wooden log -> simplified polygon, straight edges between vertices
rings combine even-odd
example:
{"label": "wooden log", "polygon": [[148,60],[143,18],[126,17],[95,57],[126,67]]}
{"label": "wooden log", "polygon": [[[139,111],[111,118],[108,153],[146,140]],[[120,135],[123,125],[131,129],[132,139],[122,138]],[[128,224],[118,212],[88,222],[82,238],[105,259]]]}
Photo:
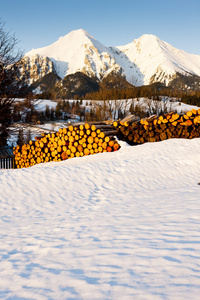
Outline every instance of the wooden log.
{"label": "wooden log", "polygon": [[195,125],[198,124],[200,124],[200,115],[198,115],[194,118],[193,122]]}
{"label": "wooden log", "polygon": [[103,142],[102,145],[103,150],[105,150],[106,149],[108,145],[107,142]]}
{"label": "wooden log", "polygon": [[84,148],[84,155],[89,155],[90,152],[88,148]]}
{"label": "wooden log", "polygon": [[108,124],[104,124],[102,125],[95,125],[95,126],[95,130],[93,128],[92,130],[92,126],[94,126],[94,125],[92,125],[91,128],[92,131],[95,131],[98,129],[102,130],[100,131],[108,130],[112,130],[113,129],[113,125]]}
{"label": "wooden log", "polygon": [[94,140],[92,136],[89,136],[87,140],[88,143],[91,144],[95,141]]}
{"label": "wooden log", "polygon": [[84,130],[84,125],[82,124],[80,125],[79,126],[79,130],[82,131]]}
{"label": "wooden log", "polygon": [[84,149],[82,145],[79,144],[77,148],[80,153],[83,152],[83,148]]}
{"label": "wooden log", "polygon": [[114,145],[113,146],[114,151],[116,151],[120,148],[120,144],[119,146],[118,142],[115,141]]}
{"label": "wooden log", "polygon": [[116,128],[119,127],[120,123],[119,121],[114,121],[112,125],[114,125],[112,126]]}
{"label": "wooden log", "polygon": [[193,114],[192,111],[188,111],[186,114],[186,116],[190,118],[190,116],[191,118]]}
{"label": "wooden log", "polygon": [[127,126],[130,124],[131,124],[135,122],[139,122],[140,120],[140,118],[139,117],[132,114],[131,114],[127,116],[119,122],[121,123],[119,124]]}
{"label": "wooden log", "polygon": [[90,129],[90,127],[89,123],[85,123],[85,125],[84,126],[86,130]]}
{"label": "wooden log", "polygon": [[110,122],[106,121],[90,121],[89,124],[92,125],[101,125],[110,124]]}
{"label": "wooden log", "polygon": [[168,123],[170,119],[169,120],[166,118],[165,117],[162,121],[163,125],[164,124]]}

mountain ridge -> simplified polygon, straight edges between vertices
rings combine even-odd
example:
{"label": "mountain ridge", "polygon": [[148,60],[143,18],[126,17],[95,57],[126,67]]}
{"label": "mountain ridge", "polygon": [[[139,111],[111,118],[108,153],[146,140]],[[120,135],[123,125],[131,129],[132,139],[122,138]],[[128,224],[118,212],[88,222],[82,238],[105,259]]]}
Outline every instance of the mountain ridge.
{"label": "mountain ridge", "polygon": [[[129,83],[136,86],[147,85],[156,82],[164,83],[167,87],[176,78],[178,73],[184,76],[194,76],[200,79],[200,55],[189,54],[182,50],[178,49],[163,41],[154,35],[150,34],[145,34],[129,43],[122,46],[113,46],[107,47],[97,40],[86,31],[82,29],[71,31],[71,32],[64,36],[60,37],[57,41],[50,45],[42,48],[33,49],[25,54],[25,57],[32,58],[35,56],[42,57],[41,61],[51,61],[53,66],[47,70],[55,73],[63,80],[66,76],[77,72],[81,72],[90,77],[96,78],[100,81],[111,73],[115,73],[126,78]],[[39,66],[37,70],[39,80],[41,77]],[[35,75],[33,81],[37,79]],[[26,73],[28,72],[26,67]],[[32,77],[30,73],[30,78]]]}
{"label": "mountain ridge", "polygon": [[[156,73],[158,74],[155,81],[160,81],[168,85],[173,76],[177,72],[186,74],[190,74],[200,76],[200,56],[192,54],[187,53],[182,50],[177,49],[166,42],[153,35],[146,34],[141,36],[141,37],[126,45],[116,47],[121,51],[126,54],[130,61],[134,62],[138,66],[139,66],[141,71],[144,76],[144,84],[148,84],[153,83],[152,80],[153,75]],[[197,60],[198,67],[196,67],[196,62]],[[127,78],[128,81],[131,80]],[[190,66],[189,68],[188,63]]]}

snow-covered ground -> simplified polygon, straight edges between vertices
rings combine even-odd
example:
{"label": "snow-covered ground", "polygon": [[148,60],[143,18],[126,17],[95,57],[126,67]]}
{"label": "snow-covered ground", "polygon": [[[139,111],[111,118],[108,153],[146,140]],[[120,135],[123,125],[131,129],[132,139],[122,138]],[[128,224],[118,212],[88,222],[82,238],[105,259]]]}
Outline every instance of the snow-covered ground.
{"label": "snow-covered ground", "polygon": [[[164,97],[162,97],[162,101],[158,101],[142,97],[137,99],[137,98],[125,100],[121,100],[123,101],[128,103],[127,108],[130,108],[131,103],[133,103],[135,108],[137,106],[143,110],[143,111],[147,111],[151,114],[152,113],[153,115],[153,112],[155,109],[158,115],[161,111],[162,110],[163,111],[167,110],[167,112],[169,112],[173,111],[179,113],[185,113],[190,110],[193,109],[198,109],[199,107],[192,105],[186,104],[182,102],[178,101],[176,101],[176,98]],[[120,100],[116,100],[119,101],[121,101]]]}
{"label": "snow-covered ground", "polygon": [[133,147],[121,142],[122,147],[118,152],[105,153],[79,158],[75,158],[62,162],[54,162],[37,165],[28,169],[0,170],[0,299],[145,299],[199,299],[200,289],[200,187],[200,139],[187,140],[173,139],[161,142],[145,144]]}
{"label": "snow-covered ground", "polygon": [[[46,110],[46,106],[48,106],[50,110],[52,108],[56,109],[57,102],[52,100],[44,99],[36,99],[31,103],[33,104],[35,109],[38,111],[44,111]],[[18,103],[26,101],[25,100],[25,98],[15,98],[15,99],[14,103]]]}
{"label": "snow-covered ground", "polygon": [[[139,98],[127,99],[107,100],[108,103],[109,101],[109,106],[114,109],[119,108],[123,110],[129,110],[131,104],[134,103],[135,107],[136,105],[140,106],[143,110],[148,110],[151,105],[152,108],[156,107],[159,109],[163,108],[167,108],[168,111],[176,110],[178,113],[183,112],[185,112],[192,109],[193,108],[198,109],[199,107],[187,104],[184,103],[179,101],[175,101],[176,98],[172,98],[164,96],[163,96],[161,101],[152,100],[144,97]],[[38,111],[43,112],[41,111],[45,112],[47,106],[48,106],[50,110],[52,108],[56,109],[57,102],[55,101],[50,100],[46,99],[39,99],[34,101],[34,108]],[[101,102],[102,100],[101,101],[93,100],[82,100],[82,105],[86,107],[86,110],[90,110],[91,106],[96,102]],[[74,102],[76,103],[77,100],[70,99],[66,99],[71,103]],[[16,99],[16,102],[23,101],[25,100],[23,99]]]}
{"label": "snow-covered ground", "polygon": [[34,102],[35,109],[39,111],[44,111],[46,110],[46,106],[48,106],[50,110],[52,108],[56,109],[57,103],[56,101],[42,99],[38,99],[38,100]]}

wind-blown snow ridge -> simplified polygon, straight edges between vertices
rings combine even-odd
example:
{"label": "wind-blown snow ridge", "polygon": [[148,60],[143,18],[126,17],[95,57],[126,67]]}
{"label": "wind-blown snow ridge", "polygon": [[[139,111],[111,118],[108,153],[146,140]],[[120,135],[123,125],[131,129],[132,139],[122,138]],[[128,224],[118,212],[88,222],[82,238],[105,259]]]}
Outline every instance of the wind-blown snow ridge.
{"label": "wind-blown snow ridge", "polygon": [[92,156],[71,159],[66,161],[42,164],[26,169],[0,170],[0,260],[0,299],[7,299],[156,299],[160,300],[165,299],[198,300],[200,292],[200,203],[199,199],[200,163],[200,139],[187,140],[173,139],[162,142],[131,147],[122,142],[122,147],[118,152],[97,154]]}

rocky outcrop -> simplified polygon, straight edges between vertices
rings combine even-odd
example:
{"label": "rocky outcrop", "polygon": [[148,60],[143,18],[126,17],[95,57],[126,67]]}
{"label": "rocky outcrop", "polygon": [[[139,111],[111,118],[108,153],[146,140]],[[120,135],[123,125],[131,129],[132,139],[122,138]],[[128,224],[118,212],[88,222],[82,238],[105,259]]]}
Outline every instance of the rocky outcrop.
{"label": "rocky outcrop", "polygon": [[56,74],[53,63],[49,58],[45,56],[36,55],[31,57],[26,56],[21,59],[17,64],[17,66],[19,69],[21,78],[29,85],[31,85],[42,78],[46,75],[50,73],[52,73]]}

